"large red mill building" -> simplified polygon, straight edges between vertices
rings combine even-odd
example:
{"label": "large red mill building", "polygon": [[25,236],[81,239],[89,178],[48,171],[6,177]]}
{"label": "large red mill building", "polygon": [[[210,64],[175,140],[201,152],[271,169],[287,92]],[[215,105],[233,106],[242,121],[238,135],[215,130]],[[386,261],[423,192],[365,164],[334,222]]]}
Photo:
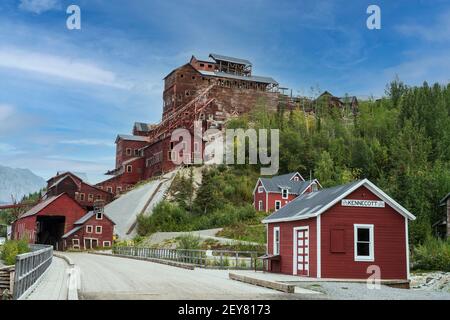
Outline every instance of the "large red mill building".
{"label": "large red mill building", "polygon": [[193,134],[194,121],[202,120],[203,130],[213,128],[222,129],[225,120],[250,111],[258,102],[263,101],[269,110],[276,111],[280,97],[278,82],[272,78],[253,75],[251,61],[215,54],[210,54],[209,59],[199,59],[193,56],[189,62],[171,72],[164,78],[163,107],[162,121],[158,124],[135,123],[131,135],[118,135],[116,141],[116,167],[107,173],[111,178],[98,184],[99,188],[116,195],[130,188],[139,181],[173,170],[176,166],[171,160],[182,158],[184,163],[191,163],[195,153],[202,154],[204,149],[204,143],[200,145],[193,143],[191,147],[191,154],[173,152],[174,143],[170,141],[172,132],[178,128],[186,128]]}

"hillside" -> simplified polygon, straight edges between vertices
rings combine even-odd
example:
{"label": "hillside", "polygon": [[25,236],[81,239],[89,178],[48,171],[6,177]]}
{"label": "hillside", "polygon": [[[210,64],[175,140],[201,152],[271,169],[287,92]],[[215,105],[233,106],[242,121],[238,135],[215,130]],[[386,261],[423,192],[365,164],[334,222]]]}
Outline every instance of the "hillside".
{"label": "hillside", "polygon": [[[408,87],[397,81],[389,85],[386,97],[380,100],[361,102],[359,114],[355,116],[318,104],[314,116],[301,110],[284,111],[282,105],[277,113],[268,113],[264,105],[255,107],[254,111],[228,123],[229,128],[280,128],[280,174],[296,171],[306,175],[310,172],[326,188],[359,179],[367,178],[384,190],[416,216],[417,220],[412,222],[410,228],[410,239],[413,246],[424,243],[432,234],[432,224],[442,218],[443,212],[438,205],[441,198],[450,191],[450,86],[435,85],[431,87],[426,83],[421,87]],[[259,175],[259,166],[236,165],[229,167],[223,166],[211,167],[203,172],[202,183],[195,197],[192,179],[184,178],[174,183],[177,187],[173,201],[160,203],[156,208],[153,216],[139,219],[138,231],[141,236],[160,231],[189,231],[225,227],[221,235],[255,241],[264,237],[262,228],[245,226],[257,226],[259,218],[252,206],[252,191]]]}
{"label": "hillside", "polygon": [[40,190],[46,186],[46,183],[44,179],[36,175],[27,169],[16,169],[4,166],[0,166],[0,203],[11,203],[11,195],[13,195],[17,200],[21,200],[23,196],[36,192]]}

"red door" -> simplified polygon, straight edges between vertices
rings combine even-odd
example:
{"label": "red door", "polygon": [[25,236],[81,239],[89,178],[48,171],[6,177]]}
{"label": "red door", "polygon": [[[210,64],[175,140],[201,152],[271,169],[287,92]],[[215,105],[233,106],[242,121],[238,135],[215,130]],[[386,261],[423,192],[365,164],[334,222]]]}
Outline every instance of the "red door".
{"label": "red door", "polygon": [[308,276],[309,274],[309,229],[296,229],[296,249],[297,265],[296,267],[297,271],[297,275],[301,275]]}

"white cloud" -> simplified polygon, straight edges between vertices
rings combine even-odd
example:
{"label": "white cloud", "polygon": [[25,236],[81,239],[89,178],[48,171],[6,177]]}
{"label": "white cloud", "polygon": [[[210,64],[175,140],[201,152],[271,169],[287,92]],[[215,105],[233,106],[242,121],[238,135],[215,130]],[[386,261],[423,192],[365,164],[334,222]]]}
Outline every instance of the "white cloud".
{"label": "white cloud", "polygon": [[64,140],[60,142],[62,144],[90,146],[101,146],[114,147],[114,143],[109,140],[95,139],[77,139],[73,140]]}
{"label": "white cloud", "polygon": [[438,16],[434,22],[426,26],[422,25],[414,24],[405,24],[397,26],[396,29],[399,32],[407,36],[411,36],[418,37],[430,42],[444,42],[450,40],[450,11],[446,11]]}
{"label": "white cloud", "polygon": [[112,87],[123,89],[129,89],[130,85],[119,80],[114,72],[102,68],[94,63],[71,59],[72,58],[33,52],[25,51],[7,47],[0,47],[0,67],[11,68],[45,75],[75,81]]}
{"label": "white cloud", "polygon": [[38,14],[40,14],[47,11],[53,10],[57,10],[61,9],[61,5],[60,0],[21,0],[19,5],[19,9],[30,12]]}
{"label": "white cloud", "polygon": [[7,123],[7,120],[11,117],[12,117],[15,111],[13,107],[10,105],[0,104],[0,123]]}

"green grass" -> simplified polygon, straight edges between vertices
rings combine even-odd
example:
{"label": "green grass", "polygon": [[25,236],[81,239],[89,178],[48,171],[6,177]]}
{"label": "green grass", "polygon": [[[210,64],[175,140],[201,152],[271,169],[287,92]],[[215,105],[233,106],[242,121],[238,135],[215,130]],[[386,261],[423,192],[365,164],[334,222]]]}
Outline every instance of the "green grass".
{"label": "green grass", "polygon": [[244,222],[225,227],[222,231],[217,234],[217,236],[222,237],[239,240],[251,242],[261,243],[262,244],[266,242],[266,230],[264,225],[260,224],[247,224]]}
{"label": "green grass", "polygon": [[434,238],[435,237],[429,237],[424,243],[415,247],[412,254],[411,260],[413,264],[414,270],[419,271],[441,271],[450,272],[450,241],[446,241]]}

